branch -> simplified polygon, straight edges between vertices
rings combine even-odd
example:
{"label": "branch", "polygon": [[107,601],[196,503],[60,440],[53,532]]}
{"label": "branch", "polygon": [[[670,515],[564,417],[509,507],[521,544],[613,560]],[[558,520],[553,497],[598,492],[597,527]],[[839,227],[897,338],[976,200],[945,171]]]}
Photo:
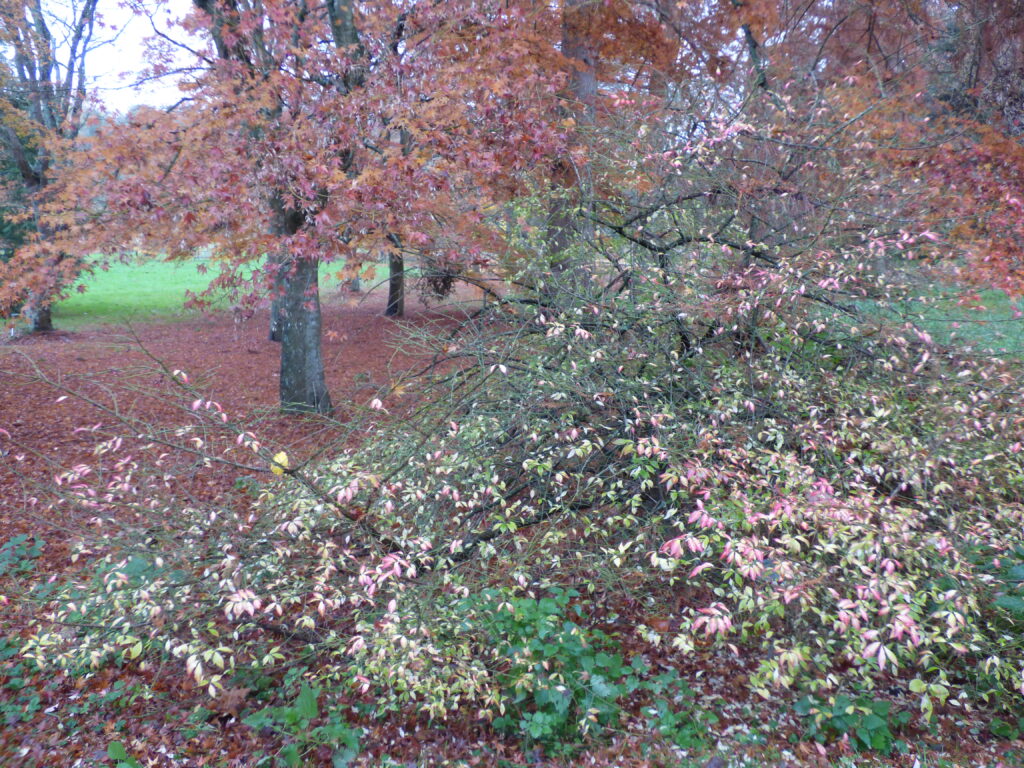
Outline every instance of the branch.
{"label": "branch", "polygon": [[0,126],[0,135],[19,171],[26,184],[30,187],[39,187],[42,182],[42,176],[29,162],[22,141],[10,125],[4,124]]}

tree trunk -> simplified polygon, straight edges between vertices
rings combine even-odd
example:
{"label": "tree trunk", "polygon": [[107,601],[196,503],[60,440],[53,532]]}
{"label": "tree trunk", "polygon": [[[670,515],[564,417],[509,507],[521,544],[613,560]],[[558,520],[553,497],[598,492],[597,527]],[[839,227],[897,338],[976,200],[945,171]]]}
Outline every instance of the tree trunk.
{"label": "tree trunk", "polygon": [[282,323],[281,306],[281,302],[277,299],[273,299],[271,304],[269,329],[268,334],[268,341],[280,343],[282,339],[281,327]]}
{"label": "tree trunk", "polygon": [[36,299],[43,301],[46,300],[39,297],[32,296],[24,309],[24,313],[30,321],[33,332],[48,332],[53,330],[51,310],[51,306],[48,302],[38,305],[34,304]]}
{"label": "tree trunk", "polygon": [[[333,409],[326,385],[321,347],[321,319],[318,283],[319,259],[298,257],[285,251],[287,244],[281,243],[281,253],[271,256],[271,263],[275,265],[271,336],[278,335],[281,342],[280,375],[279,386],[281,408],[285,411],[329,414]],[[297,233],[305,222],[302,212],[286,205],[279,196],[273,195],[269,200],[273,214],[271,228],[272,234],[284,239]]]}
{"label": "tree trunk", "polygon": [[[47,257],[42,266],[46,273],[44,290],[30,291],[21,313],[30,322],[32,332],[51,332],[54,328],[52,318],[52,301],[60,286],[52,281],[58,267],[65,257],[61,252]],[[40,173],[26,182],[26,188],[32,199],[33,218],[36,223],[36,231],[43,241],[53,238],[54,232],[52,227],[40,223],[39,202],[37,198],[42,192],[45,186],[45,176]]]}
{"label": "tree trunk", "polygon": [[331,414],[332,406],[325,379],[321,347],[321,319],[318,289],[318,261],[314,259],[292,259],[282,265],[284,291],[281,297],[280,330],[281,339],[280,398],[282,411]]}
{"label": "tree trunk", "polygon": [[565,251],[571,244],[575,230],[574,213],[575,206],[569,193],[556,188],[549,205],[545,229],[545,242],[552,269],[557,273],[563,273],[569,268]]}
{"label": "tree trunk", "polygon": [[390,251],[389,259],[388,299],[385,312],[385,316],[404,316],[405,283],[404,260],[403,256],[397,251]]}
{"label": "tree trunk", "polygon": [[270,257],[270,266],[276,270],[274,274],[270,311],[268,338],[270,342],[282,342],[282,297],[286,287],[286,281],[285,276],[281,274],[282,261],[280,255]]}
{"label": "tree trunk", "polygon": [[564,0],[562,17],[562,37],[561,46],[563,55],[572,62],[570,75],[569,92],[571,100],[570,111],[578,122],[593,123],[597,92],[596,64],[597,55],[592,42],[587,36],[592,35],[594,9],[591,0]]}
{"label": "tree trunk", "polygon": [[[561,53],[570,61],[569,86],[565,101],[560,111],[566,116],[574,118],[577,126],[593,124],[597,90],[596,67],[596,54],[588,37],[591,28],[590,17],[593,13],[589,0],[563,0]],[[577,230],[577,210],[582,207],[588,207],[591,190],[586,168],[575,168],[565,161],[560,161],[554,172],[555,189],[549,207],[545,238],[553,273],[574,280],[578,278],[578,265],[572,264],[566,253]]]}

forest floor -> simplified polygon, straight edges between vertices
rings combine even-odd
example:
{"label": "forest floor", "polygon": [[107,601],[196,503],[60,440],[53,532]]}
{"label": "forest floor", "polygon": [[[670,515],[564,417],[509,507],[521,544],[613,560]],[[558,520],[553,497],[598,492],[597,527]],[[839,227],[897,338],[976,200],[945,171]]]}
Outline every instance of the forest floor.
{"label": "forest floor", "polygon": [[[266,312],[242,322],[226,311],[191,319],[126,326],[99,325],[8,340],[0,346],[0,546],[0,636],[0,767],[118,765],[107,753],[112,742],[122,743],[139,763],[121,761],[121,765],[256,766],[258,753],[274,749],[273,736],[255,731],[239,721],[240,702],[212,705],[203,691],[182,688],[180,675],[171,670],[106,669],[88,676],[43,675],[19,661],[15,651],[38,607],[28,601],[3,597],[17,576],[19,551],[36,574],[59,574],[70,568],[69,534],[77,522],[36,516],[33,502],[61,469],[91,460],[96,433],[80,429],[111,420],[111,411],[162,428],[181,420],[183,404],[158,394],[156,364],[183,371],[240,423],[249,425],[268,443],[298,462],[332,440],[346,441],[346,421],[399,376],[423,363],[397,346],[408,328],[451,328],[472,306],[471,302],[446,309],[428,308],[410,297],[410,310],[401,321],[383,317],[384,295],[377,291],[367,296],[343,296],[325,303],[323,323],[327,381],[337,410],[333,421],[277,413],[278,346],[266,339]],[[843,745],[823,749],[794,736],[794,723],[783,718],[750,731],[739,711],[753,711],[739,697],[746,671],[741,662],[714,656],[680,661],[659,650],[662,664],[676,664],[718,703],[715,730],[731,733],[729,752],[687,758],[677,749],[645,748],[659,737],[636,729],[597,743],[570,758],[549,761],[512,740],[503,741],[481,723],[432,724],[414,719],[382,724],[364,737],[367,765],[596,765],[600,766],[853,765],[948,766],[1024,764],[1024,744],[993,741],[983,717],[953,713],[931,732],[912,731],[935,759],[920,760],[917,748],[891,758],[842,757]],[[237,493],[238,470],[216,467],[195,473],[187,490],[212,502]],[[74,396],[62,398],[67,389],[84,394],[93,404]],[[1011,748],[1019,758],[1000,757]],[[385,750],[395,762],[381,762]]]}

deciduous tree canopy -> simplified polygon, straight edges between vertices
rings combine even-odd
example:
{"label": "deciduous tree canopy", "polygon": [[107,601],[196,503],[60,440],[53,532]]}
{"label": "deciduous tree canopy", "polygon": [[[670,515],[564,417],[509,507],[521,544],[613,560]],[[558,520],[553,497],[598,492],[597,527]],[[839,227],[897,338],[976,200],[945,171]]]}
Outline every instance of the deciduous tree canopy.
{"label": "deciduous tree canopy", "polygon": [[[686,202],[695,216],[688,230],[658,241],[666,253],[695,239],[731,239],[750,255],[786,248],[812,251],[839,230],[846,240],[896,232],[945,238],[946,265],[979,283],[1019,291],[1022,269],[1013,190],[1024,162],[1013,134],[1014,98],[1006,73],[1018,65],[1015,45],[989,32],[1007,16],[1001,3],[988,10],[960,3],[732,2],[638,5],[627,2],[567,3],[564,8],[538,3],[311,3],[294,0],[258,4],[199,2],[185,26],[207,42],[184,81],[182,103],[169,112],[139,111],[125,124],[107,126],[95,140],[64,145],[69,169],[48,208],[48,229],[61,232],[61,242],[31,248],[9,269],[9,285],[65,285],[78,264],[53,253],[146,251],[169,258],[190,258],[199,248],[212,248],[223,271],[213,287],[240,286],[240,268],[266,258],[247,294],[250,305],[269,289],[291,324],[283,349],[282,402],[316,410],[330,410],[317,359],[316,264],[343,263],[350,272],[383,253],[420,257],[435,271],[461,273],[511,259],[560,264],[575,235],[593,233],[594,219],[618,233],[644,226],[658,211]],[[544,254],[513,251],[498,206],[535,194],[551,195]],[[690,163],[687,150],[718,135],[705,160]],[[970,186],[950,204],[935,191],[958,184]],[[153,41],[156,49],[186,46],[167,37]]]}

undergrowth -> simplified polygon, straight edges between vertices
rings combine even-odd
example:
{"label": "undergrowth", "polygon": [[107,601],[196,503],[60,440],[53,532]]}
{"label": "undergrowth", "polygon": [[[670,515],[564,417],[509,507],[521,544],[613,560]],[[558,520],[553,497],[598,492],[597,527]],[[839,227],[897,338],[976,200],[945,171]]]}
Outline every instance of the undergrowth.
{"label": "undergrowth", "polygon": [[[217,698],[240,675],[274,675],[304,659],[302,698],[245,715],[297,742],[320,694],[343,692],[365,703],[366,718],[413,711],[437,721],[470,717],[552,752],[613,732],[638,716],[668,740],[697,747],[714,716],[689,707],[688,681],[654,668],[635,645],[680,659],[719,650],[750,662],[747,694],[799,701],[809,738],[886,752],[897,748],[911,711],[927,720],[940,710],[1019,710],[1024,682],[1022,569],[1024,565],[1024,400],[1013,364],[974,357],[934,342],[924,330],[840,304],[842,293],[879,298],[891,290],[852,253],[847,259],[721,269],[699,252],[670,272],[650,267],[576,289],[571,301],[551,306],[543,294],[497,300],[444,338],[417,340],[433,356],[421,380],[401,382],[372,405],[378,412],[403,406],[406,415],[370,426],[363,444],[294,468],[173,373],[194,415],[175,437],[210,457],[245,454],[276,472],[245,506],[223,507],[152,501],[143,457],[105,439],[94,465],[65,472],[53,505],[89,511],[95,529],[77,547],[90,566],[60,580],[21,652],[36,664],[74,669],[179,663],[182,673]],[[606,634],[595,620],[606,597],[626,589],[645,605],[627,636]],[[313,733],[354,751],[356,728],[340,721]],[[412,409],[402,391],[419,391]],[[294,764],[296,750],[274,758]]]}

